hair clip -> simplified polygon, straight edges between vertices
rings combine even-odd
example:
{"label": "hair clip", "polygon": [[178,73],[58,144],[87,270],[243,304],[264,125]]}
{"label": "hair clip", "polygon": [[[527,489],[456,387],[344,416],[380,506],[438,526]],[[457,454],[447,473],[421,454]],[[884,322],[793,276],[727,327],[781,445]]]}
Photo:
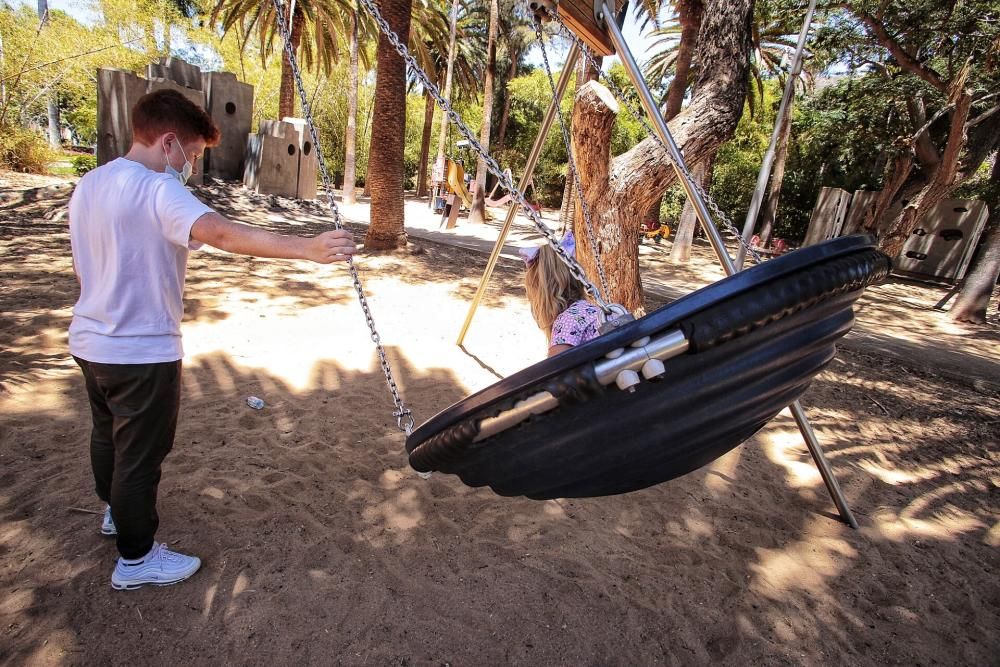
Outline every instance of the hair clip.
{"label": "hair clip", "polygon": [[[519,248],[518,253],[527,266],[535,261],[542,246],[533,246],[526,248]],[[570,256],[575,258],[575,238],[572,231],[568,231],[560,241],[559,246]]]}

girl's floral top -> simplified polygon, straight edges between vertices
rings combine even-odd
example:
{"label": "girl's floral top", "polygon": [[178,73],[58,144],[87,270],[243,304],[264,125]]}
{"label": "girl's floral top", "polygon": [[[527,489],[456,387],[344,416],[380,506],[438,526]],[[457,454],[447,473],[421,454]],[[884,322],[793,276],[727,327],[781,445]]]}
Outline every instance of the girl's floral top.
{"label": "girl's floral top", "polygon": [[556,318],[552,326],[550,346],[561,345],[569,345],[574,346],[583,344],[597,337],[599,324],[599,308],[585,300],[578,300],[572,304]]}

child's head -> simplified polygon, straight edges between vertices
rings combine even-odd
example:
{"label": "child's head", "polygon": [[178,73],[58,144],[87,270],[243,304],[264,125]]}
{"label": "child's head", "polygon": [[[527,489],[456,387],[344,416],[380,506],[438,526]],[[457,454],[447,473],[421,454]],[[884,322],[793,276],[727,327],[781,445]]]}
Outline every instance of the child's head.
{"label": "child's head", "polygon": [[533,317],[540,328],[548,334],[555,319],[573,303],[584,298],[583,286],[573,277],[568,268],[559,258],[556,252],[550,246],[546,245],[539,248],[538,252],[528,263],[525,280],[526,290]]}
{"label": "child's head", "polygon": [[146,146],[153,145],[166,134],[174,134],[179,141],[186,143],[199,141],[208,146],[219,144],[220,132],[209,114],[203,109],[176,90],[163,89],[146,94],[140,98],[131,112],[134,140]]}

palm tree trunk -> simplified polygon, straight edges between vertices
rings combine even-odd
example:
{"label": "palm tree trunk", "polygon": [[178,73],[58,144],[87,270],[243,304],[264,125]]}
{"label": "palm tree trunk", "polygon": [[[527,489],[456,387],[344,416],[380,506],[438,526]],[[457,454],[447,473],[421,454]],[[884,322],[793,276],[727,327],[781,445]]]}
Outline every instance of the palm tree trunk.
{"label": "palm tree trunk", "polygon": [[511,62],[501,87],[504,92],[504,98],[501,116],[499,121],[496,144],[496,150],[499,151],[503,150],[508,125],[510,112],[512,101],[512,97],[507,87],[508,83],[516,76],[518,54],[511,52],[509,55]]}
{"label": "palm tree trunk", "polygon": [[[58,93],[54,92],[49,95],[47,105],[48,129],[48,138],[50,146],[54,148],[59,148],[61,144],[59,125]],[[40,19],[44,18],[48,10],[48,5],[47,0],[38,0],[37,5],[37,14]]]}
{"label": "palm tree trunk", "polygon": [[[279,118],[295,116],[295,85],[290,62],[287,55],[283,50],[279,95]],[[294,15],[291,20],[291,30],[290,39],[293,51],[297,54],[301,40],[304,18],[301,8],[296,7]]]}
{"label": "palm tree trunk", "polygon": [[686,0],[677,4],[678,18],[682,28],[675,64],[675,73],[668,90],[664,114],[666,121],[670,120],[680,112],[688,86],[691,65],[697,44],[704,8],[701,0]]}
{"label": "palm tree trunk", "polygon": [[[685,0],[677,4],[678,16],[682,29],[677,54],[674,65],[675,73],[671,81],[663,108],[664,119],[668,122],[680,113],[683,101],[687,91],[691,65],[697,44],[704,8],[701,0]],[[675,238],[674,248],[677,248],[677,239],[681,237],[681,247],[676,256],[684,259],[676,259],[673,250],[671,256],[674,261],[687,262],[690,254],[690,246],[696,220],[693,209],[685,205]],[[659,221],[662,198],[652,203],[644,216],[645,221]],[[679,232],[683,228],[686,236],[680,237]]]}
{"label": "palm tree trunk", "polygon": [[783,119],[776,148],[776,152],[769,193],[764,207],[760,237],[760,246],[765,249],[769,246],[778,207],[787,162],[791,125],[791,115],[790,110]]}
{"label": "palm tree trunk", "polygon": [[[575,215],[577,197],[575,183],[576,177],[574,163],[568,163],[560,209],[560,232],[564,234],[567,229],[571,228]],[[592,71],[584,58],[580,58],[576,75],[574,94],[574,102],[585,80]],[[570,132],[572,137],[572,126]]]}
{"label": "palm tree trunk", "polygon": [[[371,206],[370,223],[364,242],[367,250],[385,250],[405,246],[407,240],[404,225],[404,201],[403,197],[406,96],[406,78],[405,63],[385,36],[380,34],[376,53],[377,69],[370,155],[366,183],[371,192]],[[379,0],[378,5],[390,27],[404,44],[408,41],[410,26],[412,0]]]}
{"label": "palm tree trunk", "polygon": [[428,192],[427,185],[427,163],[429,156],[430,142],[432,133],[435,108],[435,102],[429,91],[425,91],[425,113],[418,167],[417,184],[416,196],[421,197],[426,196]]}
{"label": "palm tree trunk", "polygon": [[358,101],[359,60],[358,47],[358,10],[356,6],[351,16],[350,55],[350,69],[348,91],[348,113],[345,137],[345,161],[343,195],[344,204],[352,204],[356,202],[356,144]]}
{"label": "palm tree trunk", "polygon": [[[444,97],[447,101],[451,102],[451,97],[454,63],[456,52],[457,24],[457,19],[459,7],[459,0],[453,0],[450,18],[450,38],[445,82]],[[436,163],[443,166],[444,162],[447,139],[448,125],[447,118],[443,118],[441,123]]]}
{"label": "palm tree trunk", "polygon": [[[496,65],[496,47],[499,13],[498,0],[491,0],[488,34],[487,59],[484,86],[482,126],[479,139],[483,147],[489,151],[494,95],[494,84]],[[469,218],[470,222],[476,222],[480,223],[486,221],[485,200],[485,189],[487,169],[485,160],[481,157],[477,160],[477,168],[473,196],[473,204]]]}
{"label": "palm tree trunk", "polygon": [[[691,248],[693,243],[694,233],[698,225],[698,219],[691,201],[685,201],[672,244],[670,259],[673,263],[686,263],[690,260]],[[710,188],[714,163],[714,154],[709,156],[705,163],[698,165],[692,169],[692,174],[699,182],[706,193]]]}

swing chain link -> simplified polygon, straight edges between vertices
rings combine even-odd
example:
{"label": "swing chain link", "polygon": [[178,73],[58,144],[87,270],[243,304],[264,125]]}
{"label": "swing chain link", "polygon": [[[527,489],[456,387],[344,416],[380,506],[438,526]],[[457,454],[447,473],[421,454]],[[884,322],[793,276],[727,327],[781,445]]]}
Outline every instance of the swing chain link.
{"label": "swing chain link", "polygon": [[[276,23],[279,30],[301,102],[303,115],[309,129],[316,155],[328,206],[332,213],[334,228],[340,230],[344,229],[342,218],[334,197],[334,189],[313,117],[309,100],[294,51],[291,46],[291,36],[282,5],[282,0],[273,0],[276,16]],[[356,292],[370,332],[371,339],[376,347],[380,366],[390,391],[395,408],[393,415],[396,419],[397,427],[408,436],[412,431],[415,422],[412,413],[403,400],[393,376],[389,361],[378,332],[353,258],[349,257],[347,261],[354,288]]]}
{"label": "swing chain link", "polygon": [[[621,100],[630,114],[666,152],[666,146],[630,97],[614,81],[609,74],[604,71],[581,39],[565,25],[558,13],[551,8],[542,6],[538,8],[534,20],[539,21],[539,13],[558,24],[560,34],[577,45],[588,64],[598,72],[615,97]],[[739,244],[747,254],[753,258],[757,265],[763,262],[757,250],[747,242],[728,216],[719,206],[687,168],[683,161],[676,165],[697,194],[703,199],[714,218],[720,221],[727,232],[736,238]]]}
{"label": "swing chain link", "polygon": [[494,157],[485,149],[450,104],[442,95],[437,85],[432,82],[383,16],[372,0],[358,0],[374,20],[379,29],[402,59],[411,72],[444,112],[478,156],[483,159],[488,169],[500,182],[506,191],[510,193],[561,260],[568,268],[575,279],[579,281],[598,307],[606,314],[614,313],[611,307],[603,298],[598,288],[589,280],[580,264],[561,245],[554,231],[547,226],[527,200],[525,196],[515,185],[511,177],[506,175]]}
{"label": "swing chain link", "polygon": [[[567,168],[573,179],[573,185],[577,195],[585,225],[588,238],[594,256],[602,291],[605,297],[609,296],[609,289],[601,255],[601,251],[593,226],[590,208],[584,197],[582,182],[578,171],[576,167],[570,135],[561,112],[558,108],[556,113],[562,137],[567,153]],[[536,38],[539,44],[548,81],[554,100],[558,95],[545,43],[541,19],[536,15],[532,15]],[[569,227],[572,228],[572,220]]]}

